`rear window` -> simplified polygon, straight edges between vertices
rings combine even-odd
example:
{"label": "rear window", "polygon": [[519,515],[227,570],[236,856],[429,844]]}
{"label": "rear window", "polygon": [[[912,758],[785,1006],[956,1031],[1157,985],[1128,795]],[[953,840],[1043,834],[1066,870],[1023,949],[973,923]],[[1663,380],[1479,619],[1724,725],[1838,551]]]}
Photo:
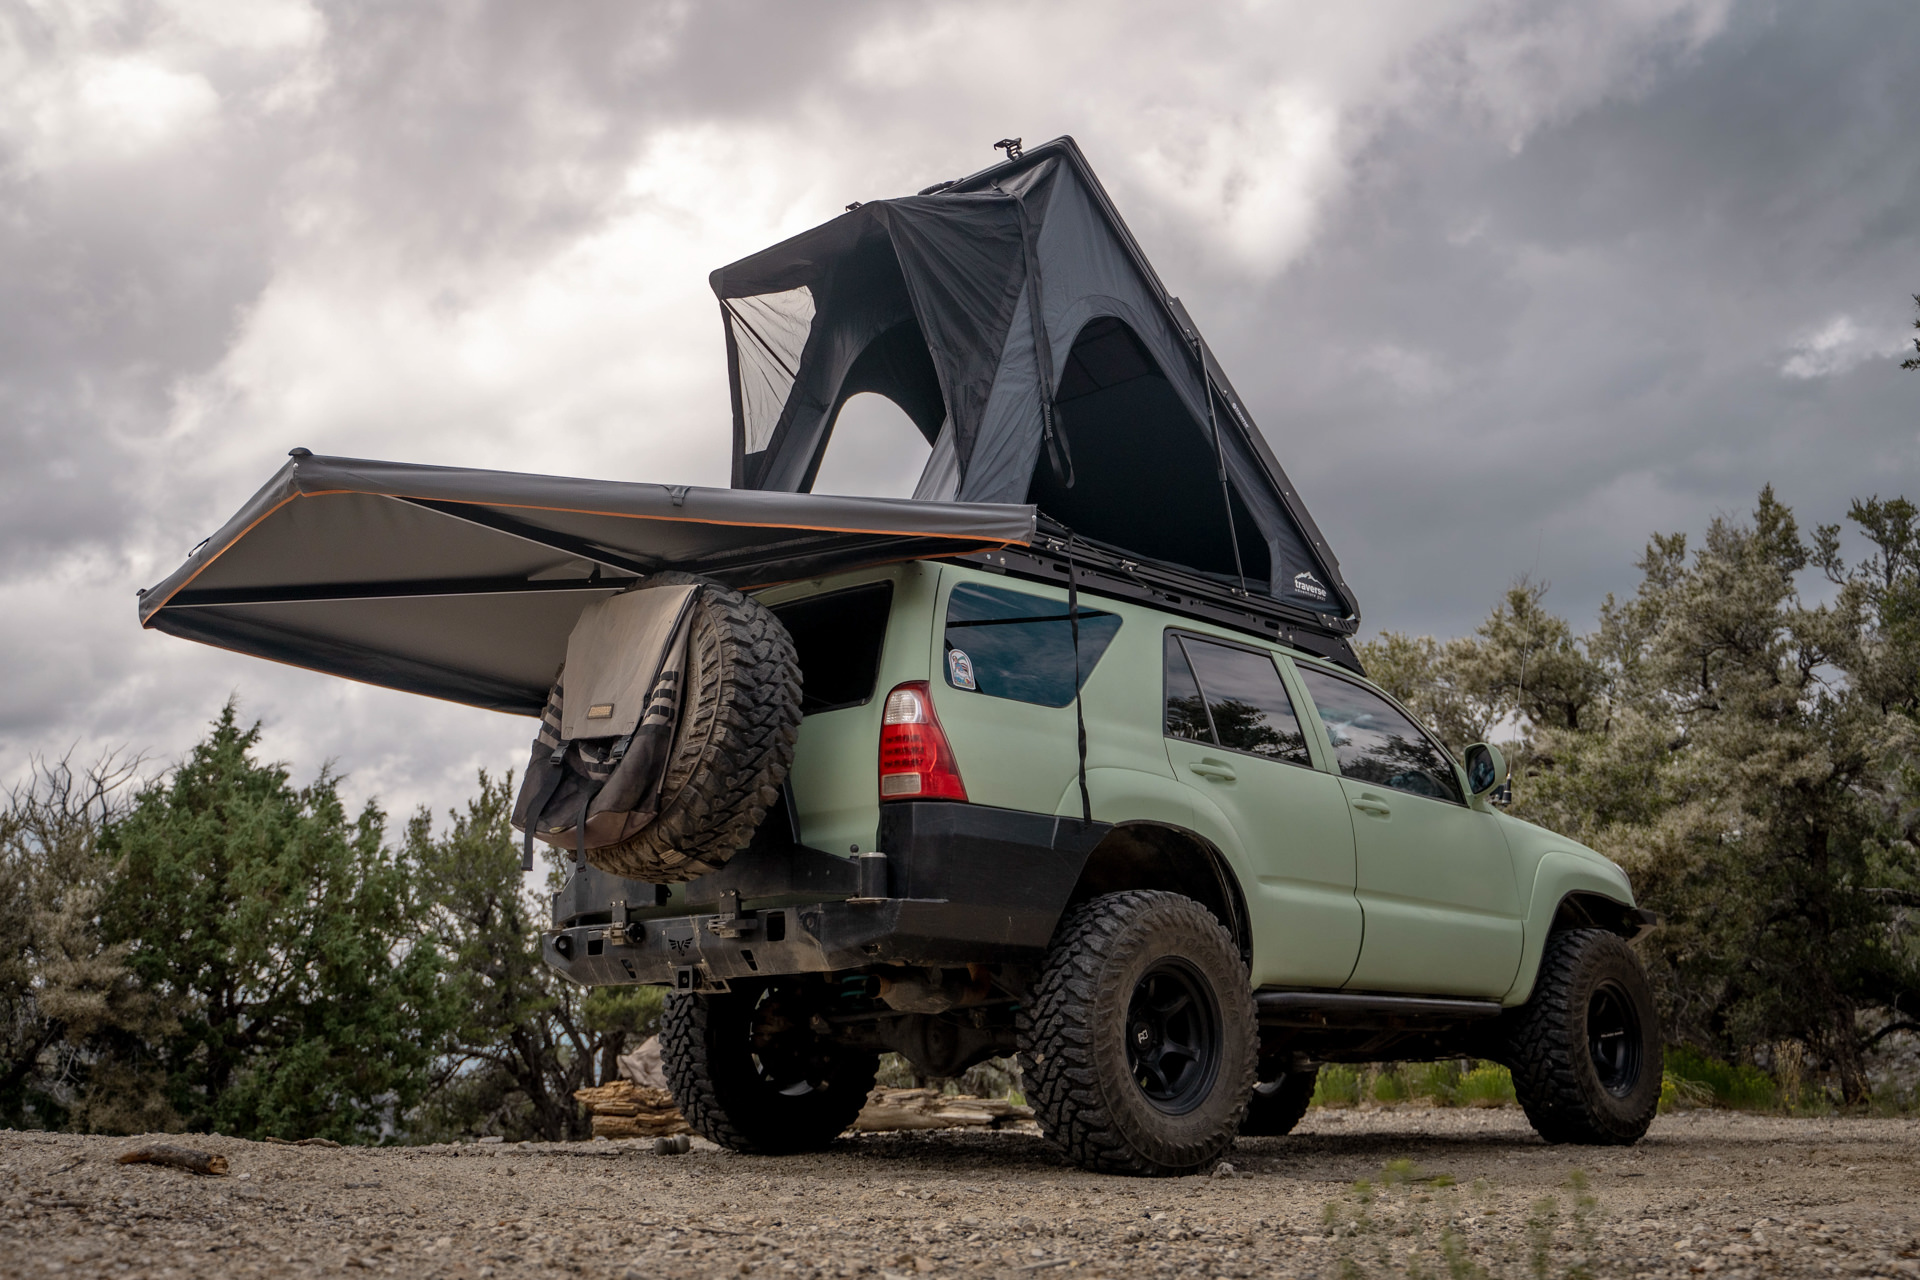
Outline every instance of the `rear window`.
{"label": "rear window", "polygon": [[874,696],[891,604],[893,583],[883,581],[776,605],[771,610],[793,637],[802,674],[802,714],[806,715],[866,704]]}
{"label": "rear window", "polygon": [[[946,678],[950,687],[1051,707],[1064,707],[1075,698],[1075,660],[1071,625],[1063,602],[994,586],[962,583],[951,592],[945,630]],[[1080,684],[1084,683],[1119,630],[1121,620],[1113,614],[1083,607],[1078,611]]]}

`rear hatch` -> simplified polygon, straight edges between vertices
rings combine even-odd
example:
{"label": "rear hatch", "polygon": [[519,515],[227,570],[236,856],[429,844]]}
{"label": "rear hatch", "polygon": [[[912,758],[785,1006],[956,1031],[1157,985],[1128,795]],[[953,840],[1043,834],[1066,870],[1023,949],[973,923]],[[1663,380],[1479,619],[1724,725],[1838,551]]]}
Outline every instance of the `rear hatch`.
{"label": "rear hatch", "polygon": [[792,635],[802,675],[803,714],[789,784],[800,843],[839,855],[874,848],[879,812],[877,757],[886,692],[903,681],[927,679],[930,662],[930,620],[939,578],[929,565],[910,563],[784,586],[758,595]]}

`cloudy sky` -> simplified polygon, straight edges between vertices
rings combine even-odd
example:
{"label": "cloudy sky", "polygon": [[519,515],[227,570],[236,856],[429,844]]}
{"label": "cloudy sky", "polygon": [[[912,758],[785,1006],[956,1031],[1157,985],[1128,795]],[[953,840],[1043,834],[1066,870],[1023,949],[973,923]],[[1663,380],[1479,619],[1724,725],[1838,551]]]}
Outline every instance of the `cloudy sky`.
{"label": "cloudy sky", "polygon": [[[456,803],[479,768],[517,765],[531,725],[312,676],[138,631],[133,598],[233,511],[297,444],[327,453],[686,483],[727,483],[724,349],[706,272],[862,200],[906,193],[991,163],[996,138],[1076,135],[1169,285],[1189,304],[1328,536],[1373,628],[1461,634],[1520,573],[1552,581],[1551,602],[1584,626],[1607,590],[1629,590],[1646,535],[1745,510],[1767,481],[1810,522],[1839,519],[1852,495],[1920,493],[1920,376],[1897,371],[1920,280],[1920,27],[1901,1],[1797,5],[1709,0],[1144,3],[670,2],[316,4],[300,0],[0,0],[0,653],[0,779],[34,755],[129,744],[163,761],[187,748],[229,693],[266,724],[268,749],[304,779],[328,759],[395,809]],[[885,492],[918,470],[900,421],[862,405],[830,452],[822,488]]]}

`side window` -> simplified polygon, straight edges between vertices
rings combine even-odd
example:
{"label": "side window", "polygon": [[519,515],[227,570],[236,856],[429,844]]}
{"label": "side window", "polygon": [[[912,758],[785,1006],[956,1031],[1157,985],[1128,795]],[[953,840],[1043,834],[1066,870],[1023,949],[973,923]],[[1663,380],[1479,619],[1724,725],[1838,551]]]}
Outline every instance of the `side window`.
{"label": "side window", "polygon": [[893,583],[884,581],[777,605],[770,609],[792,636],[802,676],[802,714],[807,715],[865,704],[874,695],[891,606]]}
{"label": "side window", "polygon": [[1269,654],[1177,635],[1167,635],[1167,732],[1172,736],[1212,742],[1227,749],[1300,765],[1311,765],[1306,741],[1288,693]]}
{"label": "side window", "polygon": [[1303,664],[1297,670],[1326,728],[1343,776],[1393,789],[1464,804],[1451,759],[1416,724],[1380,696],[1356,684]]}
{"label": "side window", "polygon": [[1168,736],[1210,743],[1214,741],[1210,720],[1180,638],[1170,631],[1165,637],[1165,732]]}
{"label": "side window", "polygon": [[[966,583],[955,587],[949,599],[945,633],[947,683],[952,687],[1050,707],[1065,707],[1076,695],[1073,633],[1065,603],[995,586]],[[1083,685],[1118,632],[1122,620],[1111,613],[1081,607],[1078,620],[1080,681]]]}

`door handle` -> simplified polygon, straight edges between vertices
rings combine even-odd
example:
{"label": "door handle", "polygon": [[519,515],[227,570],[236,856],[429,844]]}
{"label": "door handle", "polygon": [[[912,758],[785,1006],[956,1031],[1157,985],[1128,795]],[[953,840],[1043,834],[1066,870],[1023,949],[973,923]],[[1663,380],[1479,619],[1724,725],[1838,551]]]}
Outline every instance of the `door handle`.
{"label": "door handle", "polygon": [[1391,808],[1385,801],[1374,795],[1364,795],[1352,801],[1352,807],[1369,815],[1384,818],[1391,816]]}
{"label": "door handle", "polygon": [[1191,771],[1200,776],[1216,781],[1231,782],[1237,780],[1237,775],[1232,768],[1221,762],[1210,759],[1204,759],[1190,765]]}

